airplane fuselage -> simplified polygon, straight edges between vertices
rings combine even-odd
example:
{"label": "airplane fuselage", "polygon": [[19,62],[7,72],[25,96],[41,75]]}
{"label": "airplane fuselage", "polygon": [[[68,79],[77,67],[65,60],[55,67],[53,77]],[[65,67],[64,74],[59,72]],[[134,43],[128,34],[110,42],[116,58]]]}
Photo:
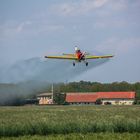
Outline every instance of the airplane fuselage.
{"label": "airplane fuselage", "polygon": [[[77,58],[77,60],[75,61],[79,62],[83,61],[86,65],[87,66],[88,66],[88,62],[86,62],[85,57],[85,53],[81,52],[80,50],[76,50],[75,54]],[[73,62],[73,66],[75,66],[75,62]]]}
{"label": "airplane fuselage", "polygon": [[80,51],[76,51],[76,56],[79,62],[81,62],[81,60],[85,60],[85,55],[79,50]]}

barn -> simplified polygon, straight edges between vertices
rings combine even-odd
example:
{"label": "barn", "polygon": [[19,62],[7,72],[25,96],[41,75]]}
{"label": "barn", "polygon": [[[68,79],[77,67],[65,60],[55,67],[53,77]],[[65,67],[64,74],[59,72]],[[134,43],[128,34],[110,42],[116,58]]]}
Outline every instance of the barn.
{"label": "barn", "polygon": [[95,104],[99,103],[103,105],[109,104],[116,105],[132,105],[134,103],[135,99],[135,92],[129,91],[131,92],[88,92],[80,93],[82,92],[75,93],[77,92],[73,93],[66,93],[66,102],[70,104]]}

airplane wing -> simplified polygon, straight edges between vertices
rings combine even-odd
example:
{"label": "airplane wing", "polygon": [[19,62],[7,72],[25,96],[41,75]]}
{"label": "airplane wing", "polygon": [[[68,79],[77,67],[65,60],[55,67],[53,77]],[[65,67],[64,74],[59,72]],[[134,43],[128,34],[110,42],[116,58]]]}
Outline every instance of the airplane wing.
{"label": "airplane wing", "polygon": [[69,54],[63,53],[63,55],[70,56],[75,56],[75,54]]}
{"label": "airplane wing", "polygon": [[45,58],[56,59],[62,59],[73,60],[77,60],[77,57],[73,55],[65,55],[63,56],[45,56]]}
{"label": "airplane wing", "polygon": [[113,57],[113,55],[109,55],[99,56],[94,56],[88,55],[87,54],[86,59],[96,59],[105,58],[109,58]]}

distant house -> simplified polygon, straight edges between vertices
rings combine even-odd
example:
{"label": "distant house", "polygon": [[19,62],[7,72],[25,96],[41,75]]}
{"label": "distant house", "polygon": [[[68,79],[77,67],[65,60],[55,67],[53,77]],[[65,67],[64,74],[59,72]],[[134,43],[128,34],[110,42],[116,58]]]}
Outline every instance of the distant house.
{"label": "distant house", "polygon": [[66,102],[70,104],[95,104],[100,101],[100,104],[104,105],[108,104],[117,105],[132,105],[134,103],[135,99],[135,92],[86,92],[88,93],[84,92],[86,93],[66,93]]}
{"label": "distant house", "polygon": [[53,104],[53,94],[51,93],[42,93],[37,95],[37,99],[39,100],[39,105],[42,105]]}

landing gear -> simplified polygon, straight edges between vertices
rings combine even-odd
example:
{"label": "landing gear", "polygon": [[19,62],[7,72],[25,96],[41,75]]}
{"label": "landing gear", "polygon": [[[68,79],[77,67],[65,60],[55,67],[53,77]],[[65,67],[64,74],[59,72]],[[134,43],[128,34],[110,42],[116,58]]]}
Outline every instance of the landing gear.
{"label": "landing gear", "polygon": [[[84,61],[85,65],[88,66],[88,62]],[[75,62],[73,62],[73,66],[75,66]],[[79,63],[81,62],[80,60]]]}
{"label": "landing gear", "polygon": [[86,62],[86,66],[88,66],[88,62]]}

